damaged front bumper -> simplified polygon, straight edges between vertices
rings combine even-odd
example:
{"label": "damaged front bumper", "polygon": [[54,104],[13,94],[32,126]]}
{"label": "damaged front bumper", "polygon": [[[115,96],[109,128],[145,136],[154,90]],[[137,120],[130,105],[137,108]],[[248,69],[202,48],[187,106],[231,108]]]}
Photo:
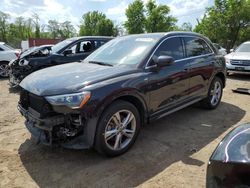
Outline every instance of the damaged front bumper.
{"label": "damaged front bumper", "polygon": [[42,118],[38,118],[40,114],[31,108],[27,109],[29,110],[24,109],[19,103],[18,108],[18,109],[22,115],[26,118],[25,124],[32,136],[36,141],[37,143],[41,143],[45,145],[60,145],[66,148],[75,149],[87,149],[91,147],[92,146],[88,143],[85,133],[84,135],[83,127],[80,129],[70,130],[65,127],[65,124],[67,124],[69,120],[67,118],[64,114],[52,116],[53,117]]}

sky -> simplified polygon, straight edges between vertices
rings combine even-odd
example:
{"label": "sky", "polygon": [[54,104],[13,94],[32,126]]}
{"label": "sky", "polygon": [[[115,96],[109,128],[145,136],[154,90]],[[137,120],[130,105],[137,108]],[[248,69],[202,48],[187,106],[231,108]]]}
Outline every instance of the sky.
{"label": "sky", "polygon": [[[27,17],[31,17],[34,13],[38,14],[42,23],[45,24],[51,19],[55,19],[61,22],[67,21],[71,21],[78,31],[81,18],[83,14],[89,11],[97,10],[106,14],[106,16],[112,20],[116,24],[122,24],[126,20],[125,11],[129,3],[133,2],[133,0],[0,0],[0,11],[7,13],[13,18],[20,16]],[[171,11],[171,15],[175,16],[178,20],[177,25],[181,26],[185,22],[190,22],[193,26],[197,24],[196,19],[202,17],[205,11],[205,8],[213,5],[215,1],[211,0],[156,0],[157,4],[164,4],[169,6]],[[143,0],[144,4],[148,0]]]}

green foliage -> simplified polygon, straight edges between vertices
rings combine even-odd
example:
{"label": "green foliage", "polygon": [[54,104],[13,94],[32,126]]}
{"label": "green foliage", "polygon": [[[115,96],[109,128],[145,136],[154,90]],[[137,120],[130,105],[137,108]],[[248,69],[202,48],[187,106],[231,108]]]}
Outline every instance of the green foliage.
{"label": "green foliage", "polygon": [[92,11],[94,12],[89,12],[83,15],[82,20],[80,27],[80,30],[79,35],[84,36],[95,36],[99,35],[108,36],[116,36],[118,33],[117,29],[114,25],[112,21],[110,19],[106,18],[106,15],[97,11]]}
{"label": "green foliage", "polygon": [[54,20],[49,20],[48,25],[41,25],[39,16],[37,14],[33,14],[32,18],[17,17],[14,22],[10,22],[10,17],[9,15],[5,13],[0,11],[0,41],[3,41],[8,43],[15,47],[20,48],[21,42],[22,40],[26,40],[29,38],[61,38],[63,39],[71,37],[76,35],[76,31],[71,22],[67,21],[60,23],[58,21]]}
{"label": "green foliage", "polygon": [[173,30],[177,28],[176,25],[177,19],[170,15],[170,8],[166,5],[157,5],[155,1],[156,0],[149,0],[146,5],[145,8],[142,0],[135,0],[134,2],[130,4],[126,10],[127,21],[126,21],[124,25],[127,30],[129,34],[137,33],[150,32],[148,33],[155,32],[164,32]]}
{"label": "green foliage", "polygon": [[146,8],[147,16],[145,26],[145,30],[150,33],[153,32],[164,32],[173,30],[177,21],[177,19],[170,15],[169,16],[170,10],[170,8],[166,5],[158,5],[157,7],[155,0],[149,0],[147,4],[146,3]]}
{"label": "green foliage", "polygon": [[142,0],[135,0],[133,3],[129,4],[128,8],[127,8],[125,13],[127,18],[127,20],[124,25],[124,26],[127,30],[129,34],[133,34],[142,33],[144,32],[145,22],[146,21],[145,18],[144,11],[145,13],[144,6]]}
{"label": "green foliage", "polygon": [[212,8],[208,8],[204,16],[198,24],[195,29],[195,31],[203,34],[207,36],[214,42],[218,43],[227,48],[228,50],[241,42],[250,38],[249,28],[250,20],[250,0],[215,0],[215,4]]}
{"label": "green foliage", "polygon": [[180,26],[179,30],[184,31],[192,31],[193,29],[192,28],[192,24],[188,22],[184,22],[186,23],[183,23],[181,27]]}

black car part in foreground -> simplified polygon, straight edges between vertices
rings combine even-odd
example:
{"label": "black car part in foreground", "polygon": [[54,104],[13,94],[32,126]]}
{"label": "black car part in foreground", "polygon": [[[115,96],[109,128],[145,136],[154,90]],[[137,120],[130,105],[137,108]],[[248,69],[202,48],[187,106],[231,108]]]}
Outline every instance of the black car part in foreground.
{"label": "black car part in foreground", "polygon": [[18,107],[21,113],[25,116],[27,128],[38,141],[48,145],[58,143],[68,148],[82,149],[93,147],[101,153],[111,156],[119,155],[125,152],[133,145],[142,125],[186,107],[200,101],[205,108],[214,109],[219,105],[226,80],[226,71],[224,58],[218,54],[209,40],[201,35],[187,32],[170,32],[124,36],[111,40],[90,55],[81,63],[74,63],[43,69],[31,74],[22,81],[20,85],[22,89]]}
{"label": "black car part in foreground", "polygon": [[215,150],[212,155],[209,161],[207,169],[207,179],[206,183],[208,188],[250,188],[250,122],[237,127],[225,136]]}
{"label": "black car part in foreground", "polygon": [[21,81],[28,75],[31,73],[44,68],[57,65],[74,62],[79,62],[86,58],[90,54],[95,50],[105,43],[112,39],[112,37],[100,37],[94,36],[96,37],[78,37],[67,39],[53,46],[43,45],[45,46],[36,47],[23,52],[19,58],[9,64],[10,72],[10,87],[14,87],[18,86]]}

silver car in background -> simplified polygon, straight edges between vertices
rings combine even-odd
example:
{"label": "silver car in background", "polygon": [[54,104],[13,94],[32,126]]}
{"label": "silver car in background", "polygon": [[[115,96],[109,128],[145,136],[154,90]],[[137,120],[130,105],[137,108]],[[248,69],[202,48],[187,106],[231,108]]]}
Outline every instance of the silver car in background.
{"label": "silver car in background", "polygon": [[237,73],[246,74],[250,74],[250,41],[248,41],[243,43],[235,50],[230,50],[233,51],[229,54],[225,56],[227,71],[229,73]]}

